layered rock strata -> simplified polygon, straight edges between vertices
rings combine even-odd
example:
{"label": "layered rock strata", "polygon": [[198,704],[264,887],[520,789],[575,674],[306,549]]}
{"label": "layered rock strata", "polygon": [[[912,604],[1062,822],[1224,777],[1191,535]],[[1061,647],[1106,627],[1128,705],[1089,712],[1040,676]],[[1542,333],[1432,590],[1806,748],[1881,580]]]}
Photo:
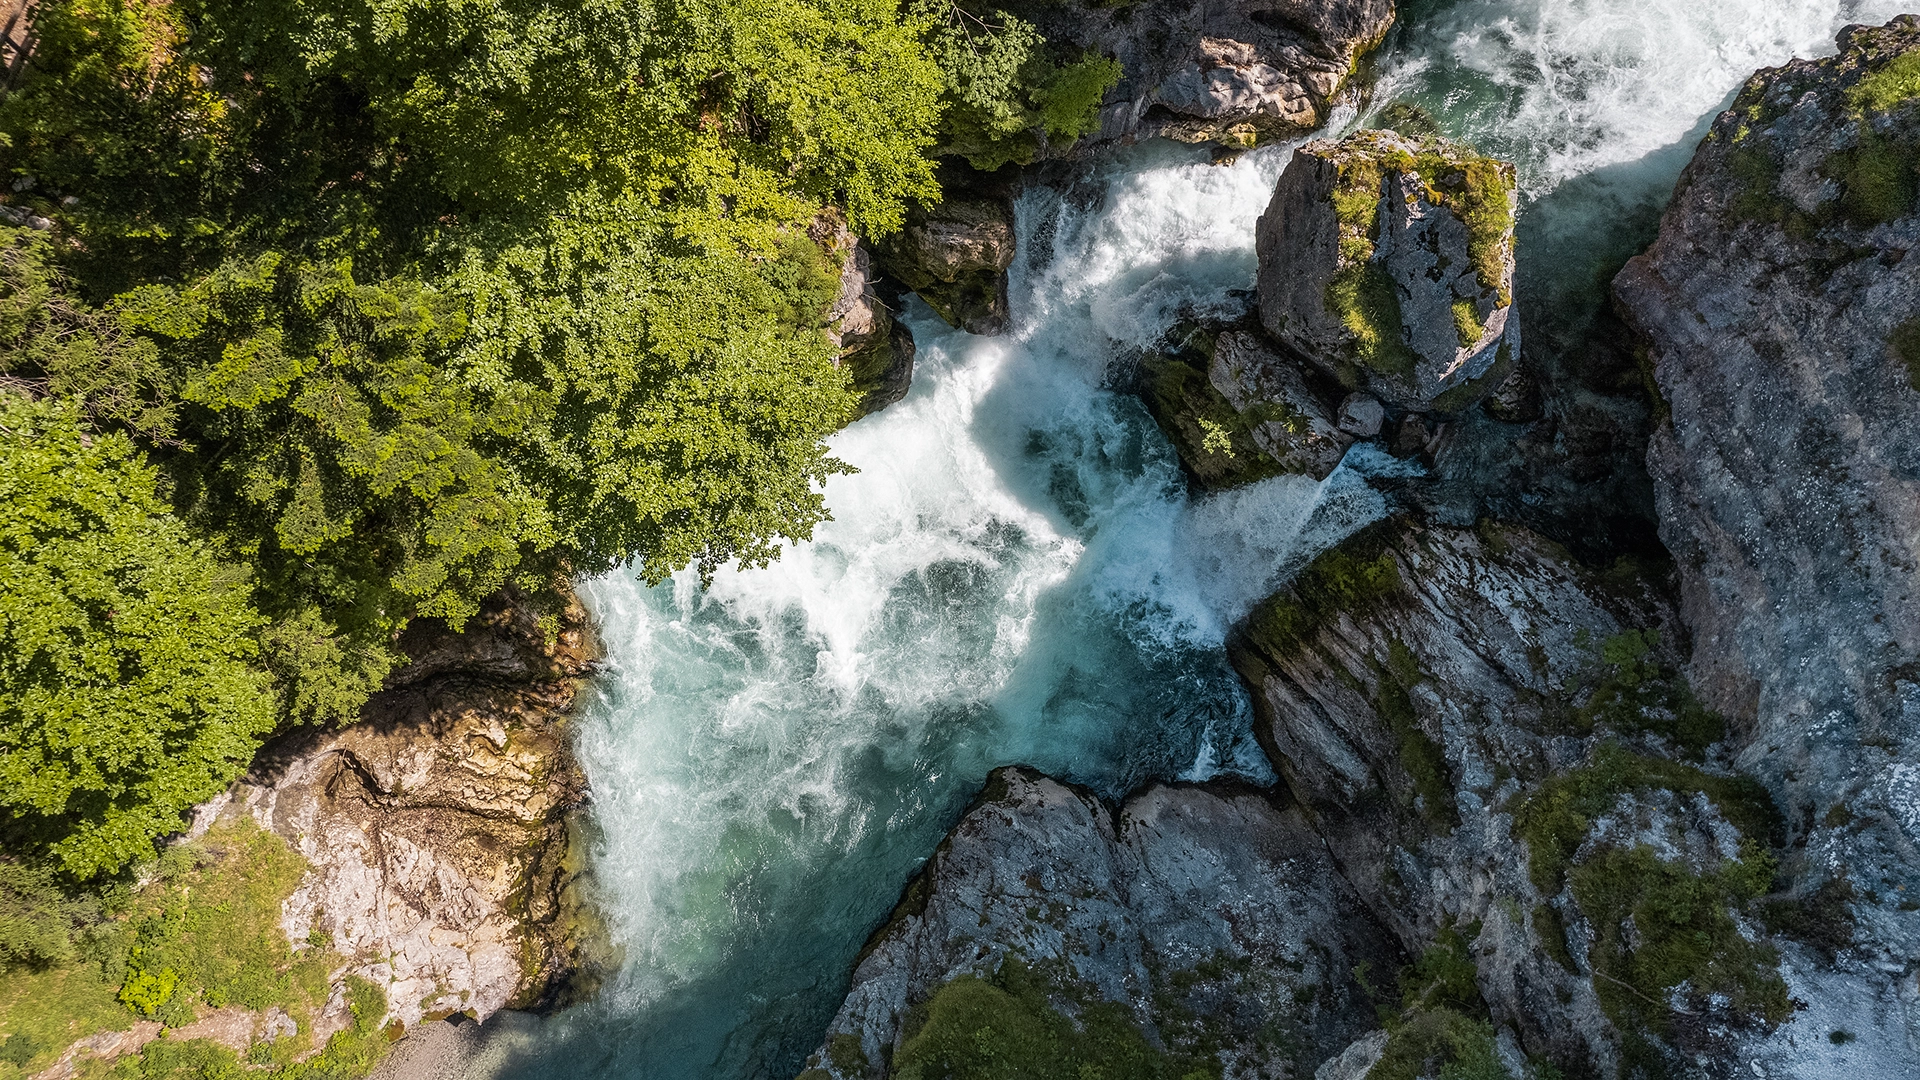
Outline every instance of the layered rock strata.
{"label": "layered rock strata", "polygon": [[[1694,675],[1703,695],[1737,722],[1740,763],[1768,783],[1784,809],[1794,842],[1785,865],[1796,897],[1828,900],[1831,958],[1807,969],[1816,1011],[1863,1044],[1899,1045],[1920,1031],[1913,959],[1920,951],[1920,881],[1920,483],[1920,257],[1920,220],[1913,163],[1920,148],[1920,20],[1906,15],[1883,28],[1849,27],[1839,37],[1839,56],[1761,71],[1717,120],[1680,183],[1653,248],[1629,264],[1614,284],[1623,311],[1644,337],[1665,416],[1647,457],[1659,504],[1661,537],[1679,561],[1682,611],[1695,636]],[[1789,1061],[1793,1051],[1776,1044],[1763,1056]]]}
{"label": "layered rock strata", "polygon": [[563,720],[590,659],[583,612],[575,607],[560,619],[554,639],[526,608],[502,598],[469,623],[463,635],[416,623],[401,644],[413,659],[365,709],[362,721],[339,730],[301,733],[264,749],[246,780],[196,814],[196,833],[225,815],[245,814],[285,838],[311,866],[286,906],[282,925],[294,942],[319,933],[355,962],[348,970],[384,987],[393,1018],[409,1028],[425,1018],[462,1012],[483,1018],[503,1008],[549,1006],[567,999],[586,935],[570,893],[569,815],[582,801],[586,786],[565,738]]}
{"label": "layered rock strata", "polygon": [[1019,769],[1002,769],[910,888],[895,917],[871,940],[854,973],[853,985],[807,1075],[846,1079],[889,1075],[894,1056],[926,1019],[914,1011],[944,985],[966,975],[990,975],[1012,960],[1050,980],[1053,1006],[1073,1013],[1100,1001],[1121,1003],[1158,1045],[1213,1047],[1228,1077],[1305,1076],[1372,1026],[1372,1006],[1354,971],[1393,971],[1400,957],[1338,878],[1326,848],[1300,810],[1252,789],[1153,786],[1112,811],[1088,792]]}
{"label": "layered rock strata", "polygon": [[1295,152],[1257,226],[1259,314],[1274,340],[1355,390],[1364,390],[1394,410],[1451,413],[1470,407],[1504,381],[1519,356],[1519,325],[1512,306],[1514,224],[1517,195],[1513,167],[1438,139],[1412,139],[1390,131],[1361,131],[1339,142],[1312,141]]}
{"label": "layered rock strata", "polygon": [[1180,0],[1148,0],[1126,5],[1025,3],[1009,9],[1033,22],[1055,48],[1094,52],[1120,60],[1124,80],[1108,95],[1097,132],[1081,142],[1082,147],[1157,137],[1249,147],[1264,139],[1296,135],[1319,127],[1362,57],[1384,38],[1396,15],[1392,0],[1232,0],[1226,3],[1193,4]]}

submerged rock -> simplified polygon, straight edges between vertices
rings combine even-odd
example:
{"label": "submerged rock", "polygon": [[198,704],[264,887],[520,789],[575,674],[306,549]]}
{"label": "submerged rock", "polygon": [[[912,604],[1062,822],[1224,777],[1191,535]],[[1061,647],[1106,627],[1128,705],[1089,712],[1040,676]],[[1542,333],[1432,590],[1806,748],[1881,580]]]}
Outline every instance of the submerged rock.
{"label": "submerged rock", "polygon": [[1512,308],[1513,230],[1517,197],[1513,167],[1439,139],[1413,139],[1388,131],[1361,131],[1339,142],[1314,141],[1296,151],[1257,227],[1259,313],[1273,339],[1318,366],[1350,389],[1364,390],[1395,410],[1459,412],[1488,394],[1508,376],[1519,354],[1519,325]]}
{"label": "submerged rock", "polygon": [[1259,791],[1234,787],[1154,786],[1112,811],[1090,794],[1024,770],[1002,768],[912,885],[892,920],[871,940],[854,973],[851,989],[806,1077],[884,1077],[929,1021],[926,1005],[942,988],[968,976],[993,978],[1012,964],[1022,980],[1042,979],[1052,1007],[1085,1017],[1102,1002],[1118,1003],[1156,1046],[1177,1054],[1217,1055],[1226,1077],[1304,1077],[1376,1024],[1357,970],[1391,972],[1399,957],[1336,875],[1324,845],[1300,810]]}
{"label": "submerged rock", "polygon": [[586,935],[570,886],[576,874],[569,860],[570,815],[584,799],[585,784],[561,724],[590,656],[582,610],[572,609],[552,642],[527,610],[501,597],[457,635],[417,621],[401,643],[412,659],[368,705],[360,722],[338,730],[300,733],[264,748],[246,779],[195,814],[196,835],[224,816],[245,814],[287,840],[311,866],[285,908],[283,926],[294,942],[319,933],[355,963],[348,969],[385,989],[393,1018],[409,1028],[428,1016],[465,1012],[482,1018],[509,1006],[551,1006],[569,1000]]}
{"label": "submerged rock", "polygon": [[880,242],[881,260],[886,273],[917,293],[949,324],[973,334],[994,335],[1005,331],[1009,316],[1006,272],[1015,255],[1016,243],[1011,205],[996,198],[960,198],[911,212],[904,229]]}
{"label": "submerged rock", "polygon": [[1920,150],[1920,20],[1905,15],[1883,28],[1850,27],[1840,35],[1840,56],[1760,71],[1715,123],[1683,177],[1652,249],[1629,264],[1614,283],[1621,308],[1644,337],[1666,416],[1647,455],[1660,509],[1660,535],[1679,561],[1682,612],[1694,635],[1694,676],[1703,696],[1737,722],[1741,763],[1766,782],[1786,812],[1794,842],[1784,866],[1794,897],[1827,929],[1826,956],[1803,966],[1812,1011],[1794,1046],[1779,1040],[1758,1058],[1797,1069],[1832,1029],[1859,1041],[1832,1060],[1919,1062],[1911,1050],[1879,1058],[1920,1031],[1912,962],[1920,947],[1920,855],[1920,552],[1920,257],[1920,217],[1913,164]]}
{"label": "submerged rock", "polygon": [[1157,137],[1240,146],[1300,134],[1324,124],[1331,104],[1363,55],[1383,40],[1395,17],[1393,0],[1280,0],[1232,0],[1228,3],[1194,4],[1181,0],[1143,0],[1134,4],[1032,3],[1009,7],[1014,13],[1033,21],[1052,45],[1115,57],[1123,66],[1123,81],[1108,95],[1099,130],[1080,143],[1084,146]]}

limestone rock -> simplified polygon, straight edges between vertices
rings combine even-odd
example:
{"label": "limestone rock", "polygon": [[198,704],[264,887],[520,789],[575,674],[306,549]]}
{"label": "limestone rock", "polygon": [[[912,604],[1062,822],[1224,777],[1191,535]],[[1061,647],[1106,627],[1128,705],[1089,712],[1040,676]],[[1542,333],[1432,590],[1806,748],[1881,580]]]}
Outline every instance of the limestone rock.
{"label": "limestone rock", "polygon": [[1367,391],[1393,409],[1457,413],[1479,400],[1506,379],[1519,354],[1519,325],[1512,308],[1513,230],[1517,194],[1513,167],[1439,139],[1411,139],[1390,131],[1361,131],[1339,142],[1312,141],[1294,153],[1257,228],[1259,312],[1262,323],[1274,339],[1354,389]]}
{"label": "limestone rock", "polygon": [[[1383,39],[1395,17],[1393,0],[1230,0],[1226,3],[1193,4],[1183,0],[1149,0],[1123,5],[1077,0],[1071,3],[1025,3],[1009,9],[1034,23],[1051,43],[1118,58],[1124,69],[1123,81],[1108,95],[1099,131],[1080,141],[1080,148],[1155,137],[1247,147],[1268,138],[1298,135],[1324,124],[1330,105],[1362,56]],[[1049,147],[1054,155],[1075,148]]]}
{"label": "limestone rock", "polygon": [[1012,207],[1000,199],[961,197],[910,213],[905,228],[880,243],[881,262],[886,273],[919,294],[948,324],[978,335],[993,335],[1005,331],[1009,317],[1006,272],[1016,254]]}
{"label": "limestone rock", "polygon": [[568,815],[584,798],[585,780],[575,764],[561,723],[590,659],[581,609],[569,611],[552,648],[525,607],[500,597],[457,636],[418,622],[408,635],[414,662],[365,708],[362,721],[339,730],[302,732],[263,749],[246,779],[195,814],[195,835],[223,815],[246,814],[283,837],[306,858],[311,868],[285,907],[282,926],[295,942],[318,930],[354,962],[349,969],[386,989],[393,1018],[410,1027],[427,1015],[466,1011],[482,1017],[513,1004],[550,1004],[565,997],[581,943],[569,892]]}
{"label": "limestone rock", "polygon": [[[1063,967],[1072,983],[1096,998],[1124,1004],[1154,1038],[1177,1040],[1182,1011],[1220,1020],[1227,1077],[1304,1076],[1375,1024],[1371,1009],[1352,973],[1356,965],[1391,971],[1398,958],[1335,874],[1326,849],[1297,807],[1286,807],[1264,792],[1228,787],[1154,786],[1112,812],[1090,794],[1021,769],[1002,769],[916,880],[896,916],[868,945],[827,1038],[856,1036],[873,1071],[896,1051],[908,1011],[954,977],[994,971],[1011,954],[1037,971]],[[1251,1059],[1255,1033],[1264,1029],[1294,1048],[1288,1065],[1260,1067]],[[839,1080],[851,1080],[825,1045],[813,1064]]]}
{"label": "limestone rock", "polygon": [[[1713,126],[1680,183],[1654,246],[1618,275],[1614,291],[1630,322],[1644,335],[1669,422],[1658,427],[1649,454],[1663,538],[1680,565],[1682,612],[1695,637],[1694,674],[1704,696],[1739,722],[1742,762],[1773,789],[1792,828],[1794,847],[1785,867],[1800,898],[1842,888],[1851,901],[1831,908],[1839,969],[1807,973],[1825,1001],[1877,1002],[1847,1028],[1867,1042],[1911,1040],[1920,1023],[1911,959],[1919,953],[1920,827],[1920,472],[1920,257],[1920,228],[1911,163],[1920,151],[1920,101],[1901,97],[1892,65],[1920,60],[1920,20],[1905,15],[1883,28],[1849,27],[1840,36],[1840,56],[1760,71]],[[1758,1056],[1776,1065],[1799,1053],[1777,1044]]]}
{"label": "limestone rock", "polygon": [[815,222],[815,239],[841,263],[840,289],[827,313],[828,334],[839,351],[837,362],[851,370],[855,390],[861,394],[860,415],[873,413],[903,398],[910,386],[916,347],[910,329],[895,320],[877,288],[880,278],[870,247],[836,218]]}

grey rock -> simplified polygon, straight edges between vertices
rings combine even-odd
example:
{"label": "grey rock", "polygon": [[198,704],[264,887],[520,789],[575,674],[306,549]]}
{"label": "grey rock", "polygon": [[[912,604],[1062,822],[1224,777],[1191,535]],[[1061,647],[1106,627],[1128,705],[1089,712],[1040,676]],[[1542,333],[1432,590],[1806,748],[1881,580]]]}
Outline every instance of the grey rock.
{"label": "grey rock", "polygon": [[[1169,997],[1198,1014],[1225,1018],[1227,1077],[1302,1075],[1376,1023],[1352,970],[1363,961],[1374,971],[1392,970],[1398,957],[1334,872],[1328,852],[1301,812],[1255,790],[1155,785],[1112,812],[1090,794],[1021,769],[1002,769],[910,888],[908,902],[868,945],[826,1038],[857,1036],[874,1075],[899,1046],[907,1012],[956,976],[991,973],[1013,954],[1035,970],[1065,969],[1069,983],[1095,998],[1125,1004],[1152,1037],[1172,1037],[1180,1020],[1163,1009]],[[1263,1028],[1293,1039],[1295,1064],[1277,1074],[1254,1062],[1251,1036]],[[824,1045],[810,1065],[845,1080]]]}
{"label": "grey rock", "polygon": [[1386,419],[1385,409],[1377,399],[1363,393],[1352,393],[1343,401],[1339,409],[1338,428],[1358,438],[1371,438],[1379,434]]}
{"label": "grey rock", "polygon": [[[1679,561],[1682,612],[1694,636],[1694,677],[1704,697],[1739,723],[1740,762],[1770,787],[1790,822],[1794,845],[1784,868],[1803,897],[1838,875],[1851,881],[1856,935],[1832,971],[1806,971],[1831,997],[1907,1002],[1901,1008],[1870,1010],[1851,1026],[1862,1046],[1920,1034],[1910,959],[1920,952],[1920,913],[1907,898],[1920,892],[1920,638],[1920,340],[1902,351],[1900,335],[1920,326],[1920,219],[1908,192],[1890,204],[1870,201],[1871,178],[1852,169],[1873,148],[1910,159],[1920,145],[1920,111],[1910,101],[1886,113],[1862,114],[1848,95],[1868,74],[1920,49],[1920,20],[1905,15],[1884,28],[1850,27],[1840,35],[1840,56],[1761,71],[1718,119],[1684,175],[1653,247],[1618,275],[1614,291],[1629,321],[1645,336],[1669,420],[1655,432],[1647,459],[1658,499],[1661,537]],[[1787,1033],[1758,1056],[1791,1074],[1805,1064]],[[1862,980],[1843,995],[1834,980]],[[1909,1055],[1896,1072],[1919,1068]]]}
{"label": "grey rock", "polygon": [[1239,146],[1307,132],[1325,123],[1329,108],[1360,58],[1383,39],[1395,16],[1392,0],[1230,0],[1226,3],[1193,4],[1185,0],[1149,0],[1125,5],[1079,1],[1062,4],[1026,3],[1010,9],[1033,21],[1050,42],[1117,58],[1125,70],[1122,81],[1108,96],[1098,131],[1073,146],[1045,148],[1053,157],[1107,144],[1156,137]]}
{"label": "grey rock", "polygon": [[1363,1080],[1382,1056],[1389,1040],[1388,1033],[1383,1030],[1373,1032],[1356,1040],[1337,1055],[1324,1063],[1313,1073],[1313,1080]]}
{"label": "grey rock", "polygon": [[990,198],[959,198],[910,213],[904,229],[879,243],[883,271],[920,295],[949,324],[974,334],[994,335],[1005,331],[1009,316],[1006,273],[1014,258],[1016,243],[1011,206],[1002,200]]}
{"label": "grey rock", "polygon": [[1256,333],[1233,331],[1218,336],[1208,371],[1209,381],[1236,411],[1249,418],[1252,441],[1284,471],[1325,479],[1338,465],[1352,440],[1333,420],[1320,396],[1310,387],[1297,362],[1284,358]]}
{"label": "grey rock", "polygon": [[1338,142],[1314,141],[1295,152],[1257,226],[1259,314],[1274,339],[1354,389],[1364,390],[1394,408],[1455,413],[1472,405],[1507,378],[1520,352],[1519,325],[1512,308],[1513,225],[1517,196],[1513,167],[1439,139],[1411,139],[1390,131],[1361,131]]}
{"label": "grey rock", "polygon": [[840,289],[827,313],[828,334],[839,351],[836,363],[851,370],[854,390],[861,394],[860,415],[869,415],[903,398],[910,388],[916,347],[910,330],[896,319],[879,293],[880,276],[871,248],[835,218],[816,221],[813,231],[815,240],[841,263]]}

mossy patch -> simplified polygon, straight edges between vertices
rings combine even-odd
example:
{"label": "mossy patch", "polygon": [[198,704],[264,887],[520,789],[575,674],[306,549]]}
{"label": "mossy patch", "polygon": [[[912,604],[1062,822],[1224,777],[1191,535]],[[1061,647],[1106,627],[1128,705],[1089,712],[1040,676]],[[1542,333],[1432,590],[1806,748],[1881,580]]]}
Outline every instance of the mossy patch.
{"label": "mossy patch", "polygon": [[1016,959],[1007,959],[991,977],[963,976],[941,986],[928,1000],[911,1009],[903,1027],[904,1040],[893,1061],[892,1075],[900,1080],[1049,1080],[1098,1077],[1102,1080],[1218,1080],[1220,1063],[1173,1054],[1152,1045],[1121,1004],[1081,1000],[1072,1018],[1055,1005],[1077,996],[1050,984]]}
{"label": "mossy patch", "polygon": [[1647,732],[1670,738],[1688,756],[1698,761],[1708,747],[1725,737],[1725,720],[1702,704],[1681,672],[1658,655],[1659,633],[1651,629],[1630,629],[1603,639],[1595,651],[1596,684],[1584,703],[1575,711],[1576,727],[1584,735],[1603,725],[1618,733]]}
{"label": "mossy patch", "polygon": [[1465,299],[1457,299],[1451,304],[1458,342],[1462,348],[1471,348],[1478,343],[1485,332],[1485,326],[1479,316],[1477,306],[1473,301]]}
{"label": "mossy patch", "polygon": [[1883,113],[1920,97],[1920,50],[1901,53],[1856,83],[1848,92],[1848,102],[1855,110],[1865,113]]}
{"label": "mossy patch", "polygon": [[1268,415],[1243,415],[1214,387],[1205,370],[1197,364],[1205,358],[1195,350],[1180,356],[1161,355],[1148,358],[1143,364],[1147,377],[1146,402],[1158,425],[1173,444],[1184,466],[1205,488],[1216,489],[1240,485],[1283,473],[1285,469],[1254,442],[1252,432]]}
{"label": "mossy patch", "polygon": [[1831,962],[1839,952],[1851,946],[1857,922],[1851,908],[1856,893],[1849,879],[1843,874],[1829,879],[1807,895],[1800,897],[1767,897],[1756,906],[1757,915],[1770,932],[1795,939],[1815,949]]}
{"label": "mossy patch", "polygon": [[1287,587],[1258,606],[1249,617],[1246,634],[1251,643],[1274,658],[1285,658],[1302,646],[1324,620],[1344,611],[1358,618],[1403,589],[1404,584],[1391,550],[1402,534],[1405,525],[1392,519],[1361,530],[1339,545],[1322,553]]}
{"label": "mossy patch", "polygon": [[1379,690],[1374,704],[1377,713],[1386,721],[1396,740],[1400,764],[1412,780],[1423,820],[1436,831],[1445,831],[1460,823],[1443,750],[1421,727],[1412,702],[1411,690],[1427,677],[1408,647],[1396,638],[1389,642],[1387,662],[1379,669]]}
{"label": "mossy patch", "polygon": [[1500,1062],[1488,1009],[1477,985],[1477,969],[1470,946],[1478,931],[1477,924],[1467,928],[1447,927],[1400,976],[1401,1011],[1383,1017],[1389,1036],[1381,1057],[1367,1074],[1367,1080],[1417,1080],[1429,1076],[1447,1080],[1512,1080]]}
{"label": "mossy patch", "polygon": [[1914,146],[1877,134],[1862,124],[1855,147],[1832,154],[1823,162],[1822,171],[1842,185],[1840,208],[1847,219],[1862,228],[1893,221],[1910,213],[1920,190],[1920,178],[1916,177]]}
{"label": "mossy patch", "polygon": [[1908,319],[1895,326],[1888,337],[1888,346],[1894,357],[1906,370],[1910,387],[1920,392],[1920,319]]}

